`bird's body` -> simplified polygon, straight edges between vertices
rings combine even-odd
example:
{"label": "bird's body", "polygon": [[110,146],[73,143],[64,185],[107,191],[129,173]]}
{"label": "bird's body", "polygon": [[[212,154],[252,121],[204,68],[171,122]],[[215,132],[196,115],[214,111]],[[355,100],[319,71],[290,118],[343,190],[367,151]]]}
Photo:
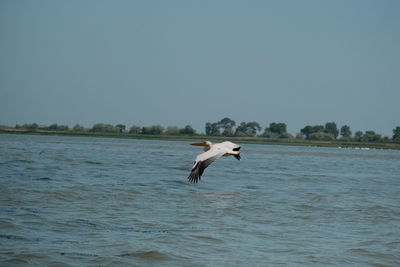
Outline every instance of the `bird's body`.
{"label": "bird's body", "polygon": [[205,168],[206,168],[213,162],[217,159],[224,156],[233,156],[240,160],[240,146],[229,141],[227,141],[220,143],[213,144],[209,141],[198,143],[193,143],[190,145],[205,146],[205,152],[197,156],[194,163],[192,170],[188,178],[191,183],[196,183],[200,180]]}

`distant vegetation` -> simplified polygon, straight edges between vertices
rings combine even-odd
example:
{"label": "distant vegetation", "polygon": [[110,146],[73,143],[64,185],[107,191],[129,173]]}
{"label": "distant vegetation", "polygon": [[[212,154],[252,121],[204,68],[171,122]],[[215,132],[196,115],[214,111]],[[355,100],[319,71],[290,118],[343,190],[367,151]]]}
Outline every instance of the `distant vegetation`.
{"label": "distant vegetation", "polygon": [[81,134],[98,134],[129,135],[136,136],[140,135],[175,136],[199,136],[219,137],[252,138],[266,140],[284,140],[292,142],[309,141],[332,142],[339,142],[388,143],[400,144],[400,126],[393,128],[393,136],[389,137],[370,131],[355,131],[354,136],[350,126],[344,125],[339,128],[335,122],[328,122],[323,125],[306,125],[294,136],[287,132],[287,124],[280,122],[273,122],[263,129],[259,123],[255,122],[242,122],[237,125],[235,121],[226,117],[217,122],[207,122],[205,125],[205,134],[200,134],[190,125],[180,128],[176,126],[172,126],[164,127],[160,125],[145,126],[133,125],[129,128],[122,124],[113,125],[109,124],[99,123],[94,124],[90,129],[77,124],[71,128],[66,125],[53,124],[49,126],[39,126],[37,123],[18,125],[14,127],[0,126],[1,132],[27,132],[48,133]]}

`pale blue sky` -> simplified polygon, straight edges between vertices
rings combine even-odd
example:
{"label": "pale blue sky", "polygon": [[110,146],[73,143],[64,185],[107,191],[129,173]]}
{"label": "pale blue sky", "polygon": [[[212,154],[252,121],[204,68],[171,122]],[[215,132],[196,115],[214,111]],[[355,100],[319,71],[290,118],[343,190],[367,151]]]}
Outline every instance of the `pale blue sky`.
{"label": "pale blue sky", "polygon": [[335,121],[338,125],[349,124],[353,130],[372,130],[385,135],[392,135],[392,129],[400,124],[400,1],[368,0],[316,1],[133,1],[67,1],[47,0],[28,1],[0,0],[0,124],[11,125],[36,122],[47,125],[55,123],[73,126],[77,123],[89,127],[98,122],[145,126],[154,124],[184,126],[191,123],[199,132],[204,132],[204,123],[217,121],[227,116],[238,122],[257,121],[264,127],[271,122],[285,122],[293,135],[306,125],[324,124],[328,121]]}

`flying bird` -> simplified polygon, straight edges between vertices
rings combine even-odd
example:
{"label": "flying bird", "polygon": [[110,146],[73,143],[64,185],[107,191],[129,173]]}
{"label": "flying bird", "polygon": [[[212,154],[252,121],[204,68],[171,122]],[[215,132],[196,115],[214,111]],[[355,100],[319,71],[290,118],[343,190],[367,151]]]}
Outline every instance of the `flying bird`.
{"label": "flying bird", "polygon": [[223,156],[233,156],[239,160],[240,160],[240,146],[229,141],[214,144],[209,141],[204,141],[206,142],[193,143],[190,145],[200,146],[204,146],[205,152],[197,156],[190,174],[188,177],[188,180],[193,183],[197,183],[200,179],[205,169],[213,162]]}

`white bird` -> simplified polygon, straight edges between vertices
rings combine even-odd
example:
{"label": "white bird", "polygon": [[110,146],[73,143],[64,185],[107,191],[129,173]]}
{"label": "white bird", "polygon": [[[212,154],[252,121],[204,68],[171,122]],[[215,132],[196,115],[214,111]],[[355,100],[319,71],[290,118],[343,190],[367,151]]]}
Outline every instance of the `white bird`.
{"label": "white bird", "polygon": [[205,146],[204,150],[206,151],[196,157],[191,173],[188,177],[189,181],[193,183],[197,183],[201,178],[201,176],[206,168],[213,162],[217,159],[223,156],[233,156],[240,160],[240,146],[229,141],[227,141],[220,143],[212,144],[209,140],[204,142],[197,143],[193,143],[190,145],[201,146]]}

